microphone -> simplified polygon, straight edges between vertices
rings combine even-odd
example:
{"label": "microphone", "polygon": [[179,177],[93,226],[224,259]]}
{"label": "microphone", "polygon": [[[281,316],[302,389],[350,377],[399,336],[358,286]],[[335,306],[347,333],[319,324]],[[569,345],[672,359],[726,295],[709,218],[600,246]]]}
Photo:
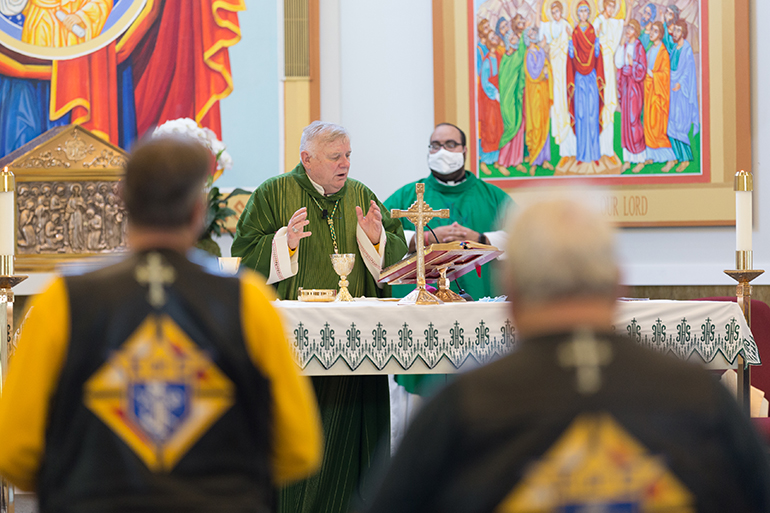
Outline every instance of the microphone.
{"label": "microphone", "polygon": [[326,220],[328,216],[328,213],[327,209],[323,209],[321,214],[322,218],[322,219]]}

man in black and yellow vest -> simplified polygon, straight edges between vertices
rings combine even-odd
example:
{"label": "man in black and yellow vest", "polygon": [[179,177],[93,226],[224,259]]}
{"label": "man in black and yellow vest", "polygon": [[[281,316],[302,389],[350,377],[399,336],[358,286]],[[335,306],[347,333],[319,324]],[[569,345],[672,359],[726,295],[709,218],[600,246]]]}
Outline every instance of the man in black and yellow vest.
{"label": "man in black and yellow vest", "polygon": [[20,488],[37,491],[42,511],[274,511],[276,486],[304,477],[318,468],[321,452],[320,423],[310,381],[297,374],[279,316],[270,304],[273,294],[258,276],[247,270],[237,277],[222,276],[188,254],[201,232],[206,209],[203,187],[212,158],[207,149],[192,140],[160,137],[135,149],[127,166],[122,194],[130,217],[128,237],[132,252],[123,262],[88,274],[58,278],[32,301],[0,402],[0,473]]}

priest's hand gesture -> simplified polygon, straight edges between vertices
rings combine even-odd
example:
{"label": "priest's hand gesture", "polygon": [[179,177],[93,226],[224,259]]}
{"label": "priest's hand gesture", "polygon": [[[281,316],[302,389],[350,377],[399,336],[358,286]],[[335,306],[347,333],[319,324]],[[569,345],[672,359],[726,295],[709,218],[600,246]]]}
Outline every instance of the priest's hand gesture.
{"label": "priest's hand gesture", "polygon": [[297,248],[300,240],[311,235],[311,232],[302,230],[310,223],[307,219],[307,211],[306,207],[302,207],[293,214],[287,225],[287,242],[289,247],[292,251]]}
{"label": "priest's hand gesture", "polygon": [[356,213],[359,224],[371,242],[375,245],[379,243],[382,230],[382,214],[379,207],[375,201],[371,200],[369,209],[365,217],[362,209],[360,206],[356,206]]}

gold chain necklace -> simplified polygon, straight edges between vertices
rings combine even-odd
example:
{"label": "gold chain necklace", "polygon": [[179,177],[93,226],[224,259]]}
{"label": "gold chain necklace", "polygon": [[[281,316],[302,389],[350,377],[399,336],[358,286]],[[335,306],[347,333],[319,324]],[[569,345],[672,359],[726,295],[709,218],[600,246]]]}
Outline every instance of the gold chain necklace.
{"label": "gold chain necklace", "polygon": [[315,197],[311,196],[311,197],[322,213],[322,218],[325,219],[329,227],[330,231],[335,254],[339,254],[338,248],[333,220],[335,214],[339,203],[339,198],[335,203],[333,208],[331,214],[328,214],[326,209],[323,208],[316,199]]}

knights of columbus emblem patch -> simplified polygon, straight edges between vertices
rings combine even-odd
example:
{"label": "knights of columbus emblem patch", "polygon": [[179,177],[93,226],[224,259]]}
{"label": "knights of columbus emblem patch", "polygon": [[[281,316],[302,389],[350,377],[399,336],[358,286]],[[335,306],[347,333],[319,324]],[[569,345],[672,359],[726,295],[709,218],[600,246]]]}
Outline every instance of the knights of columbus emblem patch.
{"label": "knights of columbus emblem patch", "polygon": [[153,316],[148,317],[120,348],[86,383],[84,389],[84,404],[134,451],[153,472],[170,471],[192,446],[233,404],[234,385],[178,326],[170,317],[164,315],[159,319]]}
{"label": "knights of columbus emblem patch", "polygon": [[518,484],[496,509],[495,513],[535,513],[596,511],[618,513],[624,512],[653,513],[691,513],[695,511],[693,495],[666,466],[664,459],[649,453],[642,443],[629,433],[608,413],[580,415],[540,460],[533,463]]}

